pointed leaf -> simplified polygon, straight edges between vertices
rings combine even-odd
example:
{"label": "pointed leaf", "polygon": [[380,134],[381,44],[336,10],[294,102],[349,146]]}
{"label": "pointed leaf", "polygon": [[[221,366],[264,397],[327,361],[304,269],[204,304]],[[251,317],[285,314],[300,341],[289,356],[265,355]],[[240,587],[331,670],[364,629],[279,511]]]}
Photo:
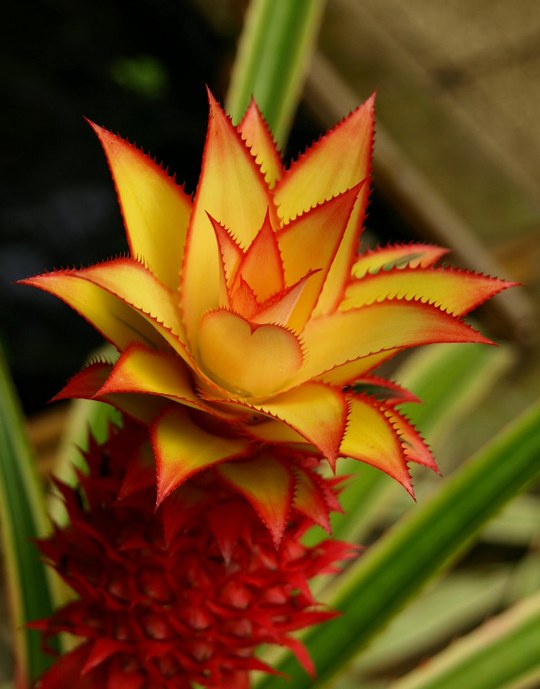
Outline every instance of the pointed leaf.
{"label": "pointed leaf", "polygon": [[326,495],[324,491],[321,487],[321,478],[314,472],[308,471],[299,467],[295,467],[295,473],[296,477],[294,503],[295,508],[312,519],[317,524],[330,533],[329,507],[326,499]]}
{"label": "pointed leaf", "polygon": [[393,406],[405,403],[416,403],[420,402],[417,396],[396,383],[380,376],[366,376],[356,379],[354,385],[354,392],[372,397],[380,402],[384,402],[385,406]]}
{"label": "pointed leaf", "polygon": [[280,218],[286,223],[316,205],[353,187],[369,176],[371,164],[373,130],[374,122],[374,98],[371,97],[320,139],[292,164],[276,187],[274,196]]}
{"label": "pointed leaf", "polygon": [[213,435],[205,431],[193,421],[186,410],[178,406],[167,409],[155,424],[152,430],[152,440],[157,463],[158,483],[158,494],[157,499],[158,505],[176,488],[194,474],[220,462],[246,454],[251,442],[243,438],[227,438]]}
{"label": "pointed leaf", "polygon": [[277,233],[277,237],[283,261],[285,276],[288,285],[300,279],[310,271],[317,270],[317,276],[311,280],[309,286],[302,295],[301,303],[291,324],[292,329],[300,330],[314,309],[339,247],[360,191],[360,184],[351,189],[313,208],[292,221]]}
{"label": "pointed leaf", "polygon": [[[274,196],[280,218],[286,223],[296,216],[317,204],[350,189],[370,176],[374,119],[374,97],[372,97],[324,136],[293,164],[276,187]],[[350,277],[351,268],[355,258],[370,188],[365,184],[360,191],[342,240],[333,261],[313,315],[322,315],[332,312],[341,300],[344,288]]]}
{"label": "pointed leaf", "polygon": [[151,273],[143,266],[135,261],[124,259],[118,259],[77,271],[77,275],[91,283],[100,287],[121,300],[145,318],[182,357],[189,359],[186,349],[184,331],[177,302],[177,295],[168,289]]}
{"label": "pointed leaf", "polygon": [[88,365],[69,379],[68,383],[54,396],[53,400],[76,399],[92,399],[105,382],[113,367],[113,364],[99,361]]}
{"label": "pointed leaf", "polygon": [[382,270],[386,271],[395,268],[402,268],[406,266],[413,268],[427,268],[432,266],[441,258],[448,253],[448,249],[426,244],[407,244],[405,245],[393,245],[368,251],[364,255],[357,259],[353,265],[352,274],[354,278],[360,279],[369,274],[375,274]]}
{"label": "pointed leaf", "polygon": [[263,222],[266,212],[270,212],[272,223],[276,223],[271,196],[263,177],[245,143],[213,97],[209,94],[210,112],[208,129],[204,152],[202,169],[187,235],[181,286],[181,301],[189,340],[194,341],[200,318],[205,311],[219,307],[219,255],[214,230],[208,215],[230,229],[243,250],[250,245]]}
{"label": "pointed leaf", "polygon": [[[298,661],[311,678],[316,677],[316,669],[313,660],[305,646],[302,642],[290,636],[286,641],[286,645],[292,652]],[[323,622],[322,618],[319,622]]]}
{"label": "pointed leaf", "polygon": [[388,413],[388,417],[396,430],[400,438],[405,456],[408,460],[425,466],[438,473],[438,467],[432,454],[422,437],[409,421],[405,417],[394,410]]}
{"label": "pointed leaf", "polygon": [[88,281],[76,271],[60,271],[40,275],[20,281],[21,283],[37,287],[58,297],[76,311],[101,333],[105,338],[120,351],[133,342],[138,342],[160,348],[166,347],[165,341],[146,319],[118,298],[101,287]]}
{"label": "pointed leaf", "polygon": [[[102,362],[96,362],[83,369],[69,380],[67,384],[53,399],[57,400],[68,399],[87,400],[92,402],[92,404],[105,403],[144,423],[150,423],[162,410],[167,401],[156,398],[150,399],[142,394],[133,394],[131,389],[127,395],[119,392],[111,392],[102,389],[108,377],[113,369],[113,365]],[[105,419],[112,417],[111,412],[104,411],[97,414]],[[86,441],[86,437],[84,443],[78,443],[79,447],[83,447]],[[85,421],[85,434],[88,430],[86,421]],[[70,450],[73,445],[70,441]]]}
{"label": "pointed leaf", "polygon": [[218,244],[222,265],[223,279],[226,290],[231,287],[239,265],[243,258],[244,252],[226,227],[210,216],[208,216],[214,230]]}
{"label": "pointed leaf", "polygon": [[417,302],[387,301],[366,306],[354,311],[340,312],[327,317],[310,320],[304,329],[302,337],[306,353],[306,359],[301,371],[293,378],[296,384],[324,373],[339,365],[355,359],[388,350],[438,342],[475,342],[490,343],[488,339],[479,334],[468,325],[430,305]]}
{"label": "pointed leaf", "polygon": [[352,212],[342,241],[335,256],[329,271],[320,296],[313,313],[314,317],[330,313],[337,309],[343,298],[345,288],[350,279],[352,265],[357,253],[357,249],[362,228],[369,195],[369,184],[364,184],[359,192],[357,200]]}
{"label": "pointed leaf", "polygon": [[172,290],[177,290],[178,286],[186,232],[191,211],[191,200],[178,184],[160,166],[134,146],[96,124],[89,122],[102,144],[113,176],[126,229],[132,257],[148,266],[161,282]]}
{"label": "pointed leaf", "polygon": [[269,129],[254,99],[252,98],[245,114],[238,128],[238,130],[245,141],[265,177],[266,182],[270,189],[274,187],[275,183],[280,179],[283,173],[283,169],[280,157]]}
{"label": "pointed leaf", "polygon": [[175,300],[175,293],[164,286],[149,269],[137,261],[125,258],[120,258],[105,262],[77,271],[77,275],[91,282],[100,286],[140,311],[150,315],[179,336],[183,329],[179,317]]}
{"label": "pointed leaf", "polygon": [[297,321],[296,314],[300,311],[299,302],[310,285],[316,280],[317,272],[315,271],[309,273],[293,285],[286,289],[275,298],[269,299],[267,303],[261,305],[261,310],[250,319],[255,323],[264,323],[282,325],[292,330],[299,330],[292,325]]}
{"label": "pointed leaf", "polygon": [[100,398],[119,393],[142,393],[163,396],[191,407],[216,415],[223,416],[203,402],[194,390],[190,371],[183,361],[173,354],[148,350],[139,345],[133,345],[124,352],[96,394]]}
{"label": "pointed leaf", "polygon": [[415,299],[431,303],[452,314],[462,316],[503,290],[516,284],[470,272],[451,269],[431,269],[393,268],[392,270],[366,276],[361,280],[351,282],[346,289],[344,301],[340,305],[340,309],[345,311],[378,301],[395,298],[408,300]]}
{"label": "pointed leaf", "polygon": [[329,384],[343,386],[352,385],[363,376],[394,356],[400,350],[396,349],[391,349],[363,357],[357,360],[350,361],[335,367],[321,374],[318,379]]}
{"label": "pointed leaf", "polygon": [[128,651],[130,646],[115,639],[106,638],[102,639],[98,638],[92,643],[90,651],[81,671],[81,675],[85,675],[113,655],[122,651]]}
{"label": "pointed leaf", "polygon": [[340,449],[340,454],[365,462],[383,471],[403,485],[410,494],[414,495],[406,459],[397,434],[384,411],[368,398],[356,397],[349,399],[350,409],[348,424]]}
{"label": "pointed leaf", "polygon": [[256,294],[247,282],[239,275],[236,284],[229,300],[232,310],[250,320],[259,310],[259,305]]}
{"label": "pointed leaf", "polygon": [[262,520],[271,532],[276,548],[278,547],[285,527],[293,496],[293,480],[290,472],[279,459],[269,454],[263,454],[250,461],[232,462],[218,466],[217,472],[222,476],[249,501]]}
{"label": "pointed leaf", "polygon": [[348,407],[343,394],[340,390],[321,383],[311,382],[275,396],[270,400],[258,403],[254,407],[282,421],[306,439],[309,443],[313,445],[327,458],[331,465],[335,465],[347,420]]}
{"label": "pointed leaf", "polygon": [[285,285],[283,272],[282,259],[274,231],[267,214],[260,230],[255,237],[246,252],[238,269],[237,276],[240,276],[251,286],[260,304],[283,289]]}
{"label": "pointed leaf", "polygon": [[39,685],[40,689],[67,689],[70,687],[77,687],[77,689],[98,689],[95,681],[87,677],[81,678],[81,669],[89,652],[89,643],[83,643],[70,652],[58,659],[58,660],[40,680]]}

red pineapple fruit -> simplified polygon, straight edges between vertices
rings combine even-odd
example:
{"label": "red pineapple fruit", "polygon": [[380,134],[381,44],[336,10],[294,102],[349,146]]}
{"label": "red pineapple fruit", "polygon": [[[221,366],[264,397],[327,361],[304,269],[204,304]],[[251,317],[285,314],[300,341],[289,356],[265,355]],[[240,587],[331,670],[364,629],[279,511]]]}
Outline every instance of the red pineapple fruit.
{"label": "red pineapple fruit", "polygon": [[[335,571],[335,563],[354,555],[355,548],[331,539],[310,547],[303,544],[303,535],[316,521],[327,521],[329,510],[338,509],[336,479],[323,479],[311,469],[315,461],[306,456],[294,457],[302,473],[279,545],[247,499],[210,471],[190,480],[155,509],[155,483],[150,449],[144,429],[127,420],[122,428],[112,427],[109,439],[101,446],[92,440],[85,456],[89,473],[80,475],[80,488],[59,484],[71,522],[40,543],[42,553],[78,596],[48,619],[32,623],[48,637],[66,631],[82,639],[80,644],[56,663],[41,680],[40,689],[190,689],[195,685],[216,689],[248,689],[250,670],[273,671],[254,655],[259,644],[276,644],[290,647],[309,672],[314,671],[308,654],[291,632],[332,617],[335,613],[320,607],[310,593],[308,581],[317,574]],[[311,481],[320,497],[320,514],[307,515],[302,503],[306,480]]]}

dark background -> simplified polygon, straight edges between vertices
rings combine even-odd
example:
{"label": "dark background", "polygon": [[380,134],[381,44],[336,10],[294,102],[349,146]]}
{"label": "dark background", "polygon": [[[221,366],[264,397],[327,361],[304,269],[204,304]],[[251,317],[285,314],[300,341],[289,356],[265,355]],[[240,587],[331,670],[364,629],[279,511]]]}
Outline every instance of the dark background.
{"label": "dark background", "polygon": [[33,289],[15,284],[17,279],[51,269],[92,263],[125,251],[126,245],[114,192],[101,148],[83,115],[134,141],[173,169],[191,192],[195,189],[206,121],[205,82],[222,97],[226,65],[234,51],[234,34],[226,38],[213,34],[205,19],[190,2],[149,1],[113,2],[106,0],[76,3],[59,0],[47,0],[40,2],[8,3],[4,9],[1,64],[3,103],[0,113],[3,136],[0,218],[0,332],[26,412],[38,411],[99,342],[99,337],[85,322],[57,299]]}

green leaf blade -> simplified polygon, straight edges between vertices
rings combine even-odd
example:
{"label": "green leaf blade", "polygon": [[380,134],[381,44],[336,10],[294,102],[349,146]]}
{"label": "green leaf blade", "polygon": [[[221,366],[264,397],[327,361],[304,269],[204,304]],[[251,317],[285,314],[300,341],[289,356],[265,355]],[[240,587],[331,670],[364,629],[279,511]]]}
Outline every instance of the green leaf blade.
{"label": "green leaf blade", "polygon": [[455,643],[428,664],[391,685],[391,689],[450,689],[473,686],[477,689],[500,689],[511,686],[540,669],[540,592],[520,602],[499,616],[490,620],[477,630]]}
{"label": "green leaf blade", "polygon": [[293,115],[299,99],[308,60],[316,40],[324,8],[324,0],[297,0],[293,2],[270,0],[254,0],[250,5],[235,64],[227,99],[227,110],[235,123],[240,121],[253,95],[281,149],[285,144]]}
{"label": "green leaf blade", "polygon": [[31,620],[51,615],[53,604],[48,575],[33,539],[44,535],[48,527],[43,494],[32,455],[24,431],[23,418],[3,356],[0,351],[0,518],[6,563],[8,587],[15,644],[15,657],[18,686],[29,686],[50,664],[51,658],[43,653],[39,633],[24,626]]}

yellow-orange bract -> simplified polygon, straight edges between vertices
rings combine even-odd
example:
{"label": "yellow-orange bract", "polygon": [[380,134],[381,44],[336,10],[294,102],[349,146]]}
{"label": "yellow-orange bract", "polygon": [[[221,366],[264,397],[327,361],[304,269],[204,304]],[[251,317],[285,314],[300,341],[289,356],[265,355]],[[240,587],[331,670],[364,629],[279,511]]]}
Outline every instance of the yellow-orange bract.
{"label": "yellow-orange bract", "polygon": [[[200,179],[193,201],[155,162],[129,143],[93,124],[112,170],[132,254],[85,269],[60,271],[25,280],[61,298],[90,321],[121,353],[114,364],[95,363],[75,377],[61,395],[103,399],[150,425],[158,473],[159,501],[196,472],[213,467],[258,507],[259,514],[279,532],[295,486],[305,503],[320,501],[316,486],[294,471],[294,451],[326,459],[333,466],[339,456],[348,456],[381,468],[412,492],[407,462],[412,461],[435,467],[428,448],[395,406],[412,397],[398,386],[371,375],[376,366],[402,349],[433,342],[489,342],[461,320],[463,315],[510,284],[483,275],[434,266],[446,251],[426,244],[389,247],[358,255],[358,243],[368,196],[373,134],[373,99],[368,100],[285,170],[257,106],[253,102],[237,129],[210,95],[210,116]],[[387,391],[384,399],[368,395],[371,383]]]}

